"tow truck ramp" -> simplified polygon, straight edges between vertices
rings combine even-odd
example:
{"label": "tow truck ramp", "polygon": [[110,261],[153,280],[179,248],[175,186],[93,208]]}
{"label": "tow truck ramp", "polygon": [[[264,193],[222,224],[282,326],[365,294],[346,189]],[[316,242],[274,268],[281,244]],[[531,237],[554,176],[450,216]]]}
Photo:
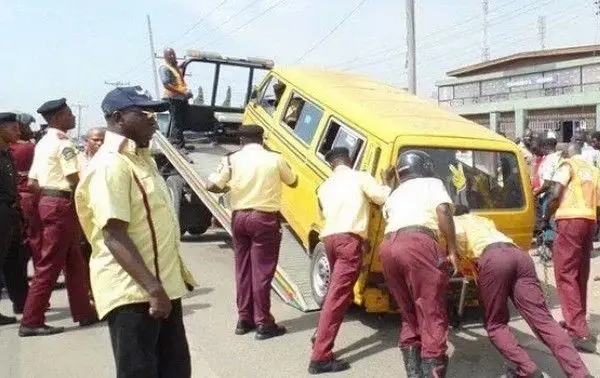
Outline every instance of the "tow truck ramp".
{"label": "tow truck ramp", "polygon": [[[154,136],[154,141],[160,150],[199,198],[228,233],[232,236],[232,212],[226,205],[226,196],[210,193],[205,188],[205,179],[218,165],[222,157],[236,149],[237,147],[217,145],[188,143],[195,147],[194,152],[190,152],[191,163],[158,131]],[[282,227],[282,239],[278,264],[272,286],[275,291],[284,302],[304,312],[320,309],[313,298],[310,285],[310,264],[305,250],[286,223]]]}

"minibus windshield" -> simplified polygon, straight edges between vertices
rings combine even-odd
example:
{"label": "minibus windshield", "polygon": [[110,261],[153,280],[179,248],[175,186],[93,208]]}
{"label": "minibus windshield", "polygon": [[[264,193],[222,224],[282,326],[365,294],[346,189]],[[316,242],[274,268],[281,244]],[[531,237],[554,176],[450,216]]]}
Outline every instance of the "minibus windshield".
{"label": "minibus windshield", "polygon": [[463,204],[475,210],[512,209],[525,207],[524,198],[517,158],[513,152],[488,151],[465,149],[418,147],[404,147],[399,151],[420,150],[430,155],[433,160],[437,177],[443,181],[455,204]]}

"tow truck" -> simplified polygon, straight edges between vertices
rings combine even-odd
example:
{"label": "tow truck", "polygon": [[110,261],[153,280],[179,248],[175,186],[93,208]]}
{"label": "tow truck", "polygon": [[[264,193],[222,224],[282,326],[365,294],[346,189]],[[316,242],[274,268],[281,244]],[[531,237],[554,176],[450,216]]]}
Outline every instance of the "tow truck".
{"label": "tow truck", "polygon": [[[205,181],[209,174],[215,170],[223,157],[239,148],[236,144],[235,130],[241,125],[243,112],[251,96],[254,87],[274,65],[273,61],[259,58],[240,58],[224,57],[219,54],[195,51],[188,51],[181,66],[183,75],[196,77],[197,73],[196,69],[201,67],[205,79],[212,80],[211,90],[206,97],[201,90],[191,105],[184,133],[185,142],[191,151],[182,152],[172,145],[167,138],[169,129],[169,113],[158,114],[159,132],[155,133],[153,144],[155,148],[154,156],[160,171],[169,188],[179,220],[181,234],[201,235],[207,231],[211,224],[213,218],[231,235],[232,212],[228,207],[226,197],[210,193],[205,188]],[[295,236],[292,229],[282,220],[282,240],[278,265],[272,285],[274,290],[284,302],[304,312],[316,310],[320,307],[313,297],[310,280],[310,264],[305,249]],[[227,89],[223,103],[219,104],[218,95],[223,93],[228,73],[234,73],[242,85]],[[230,97],[232,91],[237,95],[238,101],[232,105]]]}

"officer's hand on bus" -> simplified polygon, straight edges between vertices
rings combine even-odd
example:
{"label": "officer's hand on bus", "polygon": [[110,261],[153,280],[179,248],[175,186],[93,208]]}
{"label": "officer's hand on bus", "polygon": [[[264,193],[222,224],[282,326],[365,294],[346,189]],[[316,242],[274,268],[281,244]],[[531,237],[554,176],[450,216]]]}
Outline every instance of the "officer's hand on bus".
{"label": "officer's hand on bus", "polygon": [[381,172],[383,184],[391,188],[395,188],[397,180],[397,175],[395,167],[392,166]]}
{"label": "officer's hand on bus", "polygon": [[452,273],[453,276],[457,274],[459,271],[459,260],[457,251],[448,251],[448,260],[451,265],[453,270]]}
{"label": "officer's hand on bus", "polygon": [[169,317],[172,309],[172,305],[170,300],[163,288],[161,287],[155,294],[151,294],[150,300],[150,304],[149,313],[153,318],[158,319],[165,319]]}

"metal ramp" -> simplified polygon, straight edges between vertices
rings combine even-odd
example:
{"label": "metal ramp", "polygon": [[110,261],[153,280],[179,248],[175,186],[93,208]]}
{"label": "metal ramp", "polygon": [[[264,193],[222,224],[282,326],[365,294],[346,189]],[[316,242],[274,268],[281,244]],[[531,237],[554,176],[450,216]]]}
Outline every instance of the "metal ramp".
{"label": "metal ramp", "polygon": [[[189,153],[192,163],[178,152],[163,135],[157,132],[152,140],[206,206],[227,232],[231,235],[231,211],[226,205],[226,195],[213,194],[205,190],[205,178],[216,169],[223,156],[237,149],[237,146],[230,146],[188,143],[195,146],[194,152]],[[313,300],[310,284],[310,262],[304,249],[287,224],[282,224],[282,241],[280,251],[279,260],[272,287],[281,299],[286,303],[304,312],[318,310],[320,306]]]}

